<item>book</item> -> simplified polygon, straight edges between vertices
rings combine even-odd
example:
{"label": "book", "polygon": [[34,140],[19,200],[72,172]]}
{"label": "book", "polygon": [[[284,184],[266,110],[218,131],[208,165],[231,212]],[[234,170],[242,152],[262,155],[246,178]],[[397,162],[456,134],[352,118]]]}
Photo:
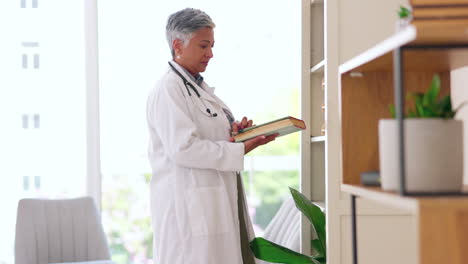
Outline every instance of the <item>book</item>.
{"label": "book", "polygon": [[258,125],[253,126],[239,131],[239,134],[233,137],[236,142],[243,142],[258,136],[263,135],[267,136],[272,135],[278,133],[278,137],[302,130],[306,128],[305,121],[289,116],[278,119],[269,122]]}

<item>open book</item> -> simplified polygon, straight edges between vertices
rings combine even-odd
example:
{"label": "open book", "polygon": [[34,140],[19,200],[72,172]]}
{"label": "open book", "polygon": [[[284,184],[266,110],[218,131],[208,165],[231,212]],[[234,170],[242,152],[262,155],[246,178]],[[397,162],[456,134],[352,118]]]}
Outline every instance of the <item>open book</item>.
{"label": "open book", "polygon": [[242,142],[255,137],[261,135],[269,136],[277,133],[281,136],[289,134],[306,128],[305,122],[302,120],[289,116],[288,116],[265,123],[247,128],[239,131],[239,134],[233,137],[236,142]]}

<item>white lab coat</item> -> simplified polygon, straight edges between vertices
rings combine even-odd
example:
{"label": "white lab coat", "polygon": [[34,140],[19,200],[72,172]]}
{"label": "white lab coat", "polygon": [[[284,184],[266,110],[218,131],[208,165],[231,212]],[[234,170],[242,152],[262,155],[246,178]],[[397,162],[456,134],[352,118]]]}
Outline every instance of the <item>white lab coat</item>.
{"label": "white lab coat", "polygon": [[[244,144],[240,143],[232,143],[228,141],[231,127],[222,108],[229,108],[213,93],[214,89],[203,83],[201,88],[195,84],[177,63],[171,62],[185,78],[197,88],[206,106],[210,108],[212,113],[216,113],[217,117],[209,117],[201,101],[192,90],[190,97],[182,80],[170,67],[149,95],[147,106],[147,117],[150,133],[149,157],[153,174],[151,182],[151,205],[154,236],[154,260],[156,264],[242,264],[238,213],[236,171],[243,171]],[[249,241],[255,237],[248,214],[245,212]]]}

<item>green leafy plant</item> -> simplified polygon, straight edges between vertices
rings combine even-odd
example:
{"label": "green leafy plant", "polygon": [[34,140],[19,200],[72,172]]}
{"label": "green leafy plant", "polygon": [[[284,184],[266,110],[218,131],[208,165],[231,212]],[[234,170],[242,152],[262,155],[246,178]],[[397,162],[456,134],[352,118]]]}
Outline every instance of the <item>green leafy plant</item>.
{"label": "green leafy plant", "polygon": [[403,6],[400,6],[400,8],[397,13],[400,19],[404,19],[412,17],[411,16],[411,10]]}
{"label": "green leafy plant", "polygon": [[296,206],[308,219],[315,230],[318,238],[311,240],[312,249],[314,253],[311,257],[291,250],[274,243],[263,238],[256,238],[250,242],[250,247],[256,258],[270,262],[276,263],[295,264],[305,264],[309,263],[318,264],[326,264],[326,246],[325,215],[319,207],[315,205],[306,197],[298,191],[290,187],[290,191]]}
{"label": "green leafy plant", "polygon": [[[430,87],[426,93],[407,93],[407,100],[414,100],[415,109],[408,112],[404,117],[411,118],[437,118],[450,119],[454,117],[456,113],[457,109],[455,110],[452,109],[451,100],[449,94],[439,99],[439,96],[441,84],[440,78],[438,75],[434,75]],[[394,105],[389,105],[389,109],[391,113],[393,118],[395,118],[396,114]]]}

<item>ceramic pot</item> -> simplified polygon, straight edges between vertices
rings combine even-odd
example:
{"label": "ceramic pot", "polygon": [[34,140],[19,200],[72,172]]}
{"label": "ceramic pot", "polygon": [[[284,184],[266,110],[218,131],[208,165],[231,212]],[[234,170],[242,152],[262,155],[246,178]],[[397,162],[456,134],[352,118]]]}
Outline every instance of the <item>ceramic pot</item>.
{"label": "ceramic pot", "polygon": [[[407,191],[429,192],[452,191],[461,191],[463,184],[463,124],[461,120],[447,119],[412,119],[405,119],[405,152],[406,174],[406,187]],[[397,127],[397,121],[394,119],[383,119],[379,121],[379,156],[381,181],[383,190],[395,191],[400,189],[399,163]]]}

